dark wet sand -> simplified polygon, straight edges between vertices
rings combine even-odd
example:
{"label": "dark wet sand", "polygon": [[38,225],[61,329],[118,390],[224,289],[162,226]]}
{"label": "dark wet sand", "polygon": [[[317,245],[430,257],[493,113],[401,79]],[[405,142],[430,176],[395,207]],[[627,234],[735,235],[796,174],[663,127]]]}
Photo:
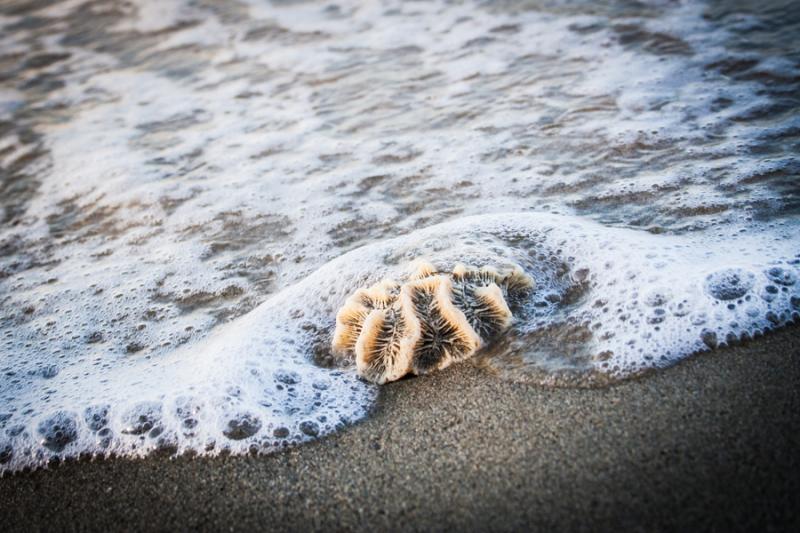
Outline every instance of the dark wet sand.
{"label": "dark wet sand", "polygon": [[605,390],[553,390],[501,382],[466,364],[424,379],[412,379],[386,387],[372,419],[325,440],[273,456],[231,458],[84,462],[0,479],[0,530],[56,529],[334,529],[607,530],[798,530],[800,515],[800,327],[792,327],[746,345],[697,356],[673,368]]}

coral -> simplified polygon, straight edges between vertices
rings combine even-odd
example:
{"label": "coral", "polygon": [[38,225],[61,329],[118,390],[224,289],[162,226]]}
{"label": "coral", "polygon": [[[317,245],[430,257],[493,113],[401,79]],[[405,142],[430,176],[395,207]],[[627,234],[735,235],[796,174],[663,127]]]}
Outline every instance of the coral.
{"label": "coral", "polygon": [[442,273],[431,263],[418,261],[408,281],[402,284],[392,280],[384,280],[368,288],[361,288],[349,297],[337,315],[332,345],[335,353],[354,353],[358,374],[367,380],[381,384],[399,379],[409,373],[421,375],[471,357],[481,346],[506,330],[511,323],[512,314],[505,299],[516,296],[534,288],[534,280],[519,267],[496,269],[491,267],[473,268],[457,264],[451,273]]}

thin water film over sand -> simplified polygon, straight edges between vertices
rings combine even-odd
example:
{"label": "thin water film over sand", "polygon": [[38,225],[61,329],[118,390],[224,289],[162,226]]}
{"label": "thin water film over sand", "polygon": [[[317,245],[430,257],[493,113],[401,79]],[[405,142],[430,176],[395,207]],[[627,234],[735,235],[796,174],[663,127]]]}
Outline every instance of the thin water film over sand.
{"label": "thin water film over sand", "polygon": [[551,385],[599,385],[675,362],[694,352],[761,334],[798,317],[800,118],[800,15],[790,2],[536,2],[77,2],[3,2],[0,14],[0,469],[12,470],[82,453],[269,451],[329,433],[366,415],[377,390],[331,359],[329,345],[336,312],[353,290],[387,277],[403,279],[412,260],[424,256],[441,267],[517,263],[537,280],[537,290],[516,308],[510,333],[477,357],[479,364],[506,378]]}

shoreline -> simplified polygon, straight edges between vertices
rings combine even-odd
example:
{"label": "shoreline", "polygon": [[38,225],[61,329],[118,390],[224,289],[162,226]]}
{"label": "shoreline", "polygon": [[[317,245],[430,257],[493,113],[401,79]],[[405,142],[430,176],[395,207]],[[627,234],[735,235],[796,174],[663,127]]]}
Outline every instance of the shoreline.
{"label": "shoreline", "polygon": [[382,389],[372,414],[366,420],[326,438],[276,454],[255,456],[113,459],[68,462],[49,469],[0,477],[0,498],[4,530],[57,529],[396,529],[562,530],[791,529],[800,525],[800,325],[791,325],[743,345],[697,354],[674,366],[605,388],[553,389],[503,381],[465,363],[433,375],[400,381]]}

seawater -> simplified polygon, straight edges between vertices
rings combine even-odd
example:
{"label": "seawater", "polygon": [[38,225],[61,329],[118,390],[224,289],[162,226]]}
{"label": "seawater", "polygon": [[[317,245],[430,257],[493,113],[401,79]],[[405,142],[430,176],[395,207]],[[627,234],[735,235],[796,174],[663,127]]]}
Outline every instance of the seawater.
{"label": "seawater", "polygon": [[329,343],[336,310],[352,290],[388,275],[401,280],[412,260],[423,256],[440,266],[518,263],[537,280],[537,290],[517,307],[512,330],[473,361],[501,377],[549,386],[598,386],[674,363],[694,353],[751,338],[800,318],[800,156],[800,14],[791,1],[516,1],[486,2],[102,1],[69,0],[61,2],[11,1],[0,4],[0,472],[40,466],[65,458],[114,454],[269,452],[329,434],[368,415],[379,389],[357,379],[351,365],[331,358]]}

